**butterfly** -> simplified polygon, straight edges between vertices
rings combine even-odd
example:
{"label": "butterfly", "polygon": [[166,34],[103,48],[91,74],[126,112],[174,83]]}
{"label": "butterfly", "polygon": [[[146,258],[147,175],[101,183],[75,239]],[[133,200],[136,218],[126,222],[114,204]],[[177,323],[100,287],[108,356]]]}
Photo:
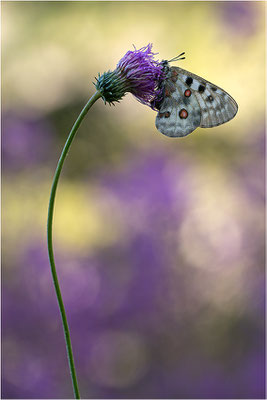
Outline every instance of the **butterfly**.
{"label": "butterfly", "polygon": [[207,128],[220,125],[232,119],[236,114],[238,109],[238,105],[232,97],[222,89],[208,81],[179,67],[170,67],[169,63],[173,61],[184,59],[186,57],[180,57],[186,53],[183,53],[169,61],[163,59],[162,65],[166,78],[159,84],[163,94],[162,98],[154,103],[154,107],[159,111],[156,118],[156,128],[163,134],[170,137],[183,137],[194,131],[198,127]]}

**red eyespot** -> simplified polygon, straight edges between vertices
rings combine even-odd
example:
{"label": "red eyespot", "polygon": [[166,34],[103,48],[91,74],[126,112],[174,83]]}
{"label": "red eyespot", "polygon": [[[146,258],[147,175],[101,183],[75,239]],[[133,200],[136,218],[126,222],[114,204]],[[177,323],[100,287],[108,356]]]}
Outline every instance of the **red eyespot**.
{"label": "red eyespot", "polygon": [[185,109],[181,109],[179,113],[179,117],[182,119],[186,119],[188,117],[188,113]]}
{"label": "red eyespot", "polygon": [[185,89],[184,96],[186,97],[190,97],[191,96],[191,92],[188,88],[186,91]]}
{"label": "red eyespot", "polygon": [[190,97],[191,95],[191,90],[187,89],[186,89],[184,93],[185,97]]}

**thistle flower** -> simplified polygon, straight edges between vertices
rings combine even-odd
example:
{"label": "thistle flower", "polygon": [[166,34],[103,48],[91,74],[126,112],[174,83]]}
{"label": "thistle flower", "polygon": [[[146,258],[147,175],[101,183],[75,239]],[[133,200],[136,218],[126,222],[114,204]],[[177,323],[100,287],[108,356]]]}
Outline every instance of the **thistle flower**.
{"label": "thistle flower", "polygon": [[164,72],[161,63],[153,58],[157,53],[151,52],[152,44],[148,44],[148,45],[138,50],[130,51],[127,52],[118,63],[115,70],[106,72],[101,75],[99,74],[95,84],[96,88],[101,94],[104,101],[109,103],[118,102],[128,92],[132,93],[138,101],[153,108],[153,104],[155,100],[160,98],[161,94],[160,84],[164,78]]}

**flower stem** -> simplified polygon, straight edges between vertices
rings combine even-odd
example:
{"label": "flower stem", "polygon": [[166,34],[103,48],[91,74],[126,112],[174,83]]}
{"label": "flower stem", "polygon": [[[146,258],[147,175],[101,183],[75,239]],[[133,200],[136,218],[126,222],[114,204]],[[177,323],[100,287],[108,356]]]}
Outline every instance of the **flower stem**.
{"label": "flower stem", "polygon": [[81,112],[74,124],[70,132],[63,149],[57,165],[51,189],[48,212],[47,227],[47,237],[48,251],[51,269],[52,276],[56,293],[58,303],[62,320],[66,346],[68,360],[74,393],[76,399],[80,399],[79,389],[76,374],[72,349],[69,329],[65,310],[57,275],[53,251],[52,234],[52,227],[54,210],[54,206],[57,187],[61,171],[66,157],[75,135],[83,119],[88,111],[97,99],[101,97],[101,93],[97,91],[89,100]]}

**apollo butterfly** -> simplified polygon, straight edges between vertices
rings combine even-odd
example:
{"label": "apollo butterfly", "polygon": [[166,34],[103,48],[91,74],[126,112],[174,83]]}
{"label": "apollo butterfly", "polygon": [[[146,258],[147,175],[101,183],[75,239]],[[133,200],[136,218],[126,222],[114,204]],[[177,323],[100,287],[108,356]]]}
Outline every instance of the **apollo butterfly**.
{"label": "apollo butterfly", "polygon": [[238,105],[232,97],[222,89],[206,80],[179,67],[170,67],[169,63],[173,61],[184,59],[186,57],[180,57],[185,53],[181,53],[180,55],[169,61],[165,60],[162,63],[166,78],[159,84],[163,94],[161,100],[154,103],[154,107],[159,110],[156,119],[156,128],[163,134],[170,137],[182,137],[188,135],[198,127],[208,128],[220,125],[232,119],[236,114],[238,109]]}

